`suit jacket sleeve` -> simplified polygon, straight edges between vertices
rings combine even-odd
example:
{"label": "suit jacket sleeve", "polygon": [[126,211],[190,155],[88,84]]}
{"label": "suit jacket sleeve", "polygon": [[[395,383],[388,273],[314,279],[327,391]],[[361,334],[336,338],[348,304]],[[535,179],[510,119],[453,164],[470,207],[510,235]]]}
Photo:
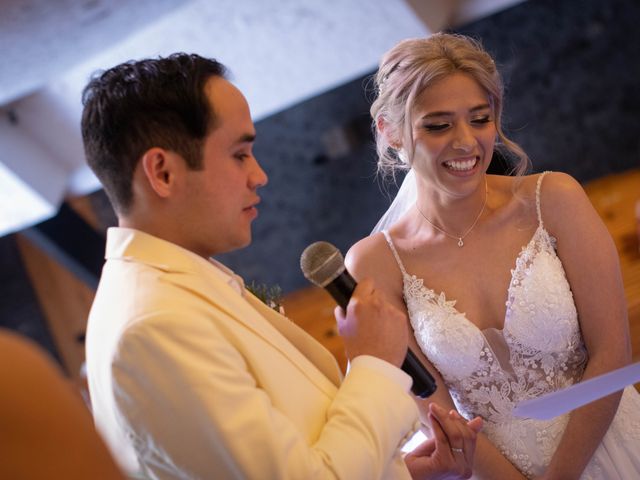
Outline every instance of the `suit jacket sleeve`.
{"label": "suit jacket sleeve", "polygon": [[[194,307],[185,311],[184,305],[174,311],[162,310],[133,324],[122,335],[112,365],[115,398],[122,425],[134,443],[142,468],[160,478],[312,479],[316,478],[373,479],[386,477],[391,470],[408,476],[397,451],[403,439],[412,433],[416,419],[416,407],[411,397],[396,384],[378,373],[365,367],[353,369],[331,399],[315,389],[312,395],[300,379],[293,377],[289,385],[291,402],[310,411],[292,415],[282,401],[276,401],[249,358],[253,352],[242,352],[222,323],[211,322],[212,311],[203,312]],[[288,359],[277,360],[279,353],[274,355],[274,374],[288,376],[291,372]],[[302,432],[297,419],[321,423],[312,438]],[[213,316],[224,317],[226,312],[214,311]]]}

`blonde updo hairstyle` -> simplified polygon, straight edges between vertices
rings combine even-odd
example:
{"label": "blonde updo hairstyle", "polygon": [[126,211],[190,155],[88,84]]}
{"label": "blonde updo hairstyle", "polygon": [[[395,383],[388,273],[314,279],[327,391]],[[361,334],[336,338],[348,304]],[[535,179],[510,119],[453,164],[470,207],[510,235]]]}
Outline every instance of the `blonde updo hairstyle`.
{"label": "blonde updo hairstyle", "polygon": [[[487,92],[497,133],[496,149],[517,160],[510,173],[522,175],[529,167],[529,158],[519,145],[508,139],[502,130],[501,119],[503,100],[503,82],[493,60],[477,41],[465,36],[454,34],[437,33],[429,37],[403,40],[384,55],[374,81],[377,96],[370,109],[374,127],[378,157],[378,172],[395,178],[396,170],[408,170],[412,166],[414,146],[411,121],[411,113],[415,102],[423,90],[449,75],[459,72],[469,75]],[[380,131],[382,121],[385,134]],[[399,145],[404,145],[401,152]]]}

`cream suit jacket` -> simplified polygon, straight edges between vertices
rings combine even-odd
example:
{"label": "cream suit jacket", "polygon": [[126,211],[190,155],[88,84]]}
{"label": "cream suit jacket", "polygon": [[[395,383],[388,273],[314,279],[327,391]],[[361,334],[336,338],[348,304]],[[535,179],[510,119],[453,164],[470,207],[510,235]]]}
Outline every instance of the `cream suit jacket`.
{"label": "cream suit jacket", "polygon": [[344,381],[333,356],[304,331],[247,292],[242,297],[229,283],[227,276],[210,262],[171,243],[131,229],[113,228],[108,231],[106,262],[89,319],[87,334],[87,367],[91,401],[97,427],[124,468],[148,478],[215,479],[347,479],[408,478],[408,473],[398,450],[417,428],[417,406],[404,388],[374,369],[354,363]]}

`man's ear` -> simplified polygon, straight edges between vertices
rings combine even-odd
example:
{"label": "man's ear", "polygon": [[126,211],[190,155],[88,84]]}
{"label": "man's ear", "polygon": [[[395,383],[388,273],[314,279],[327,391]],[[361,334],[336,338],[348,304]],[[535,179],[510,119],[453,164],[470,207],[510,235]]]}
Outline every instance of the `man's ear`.
{"label": "man's ear", "polygon": [[145,176],[152,190],[159,196],[166,199],[171,193],[175,180],[175,160],[176,155],[164,149],[158,147],[154,147],[146,151],[143,155],[141,161],[141,165]]}

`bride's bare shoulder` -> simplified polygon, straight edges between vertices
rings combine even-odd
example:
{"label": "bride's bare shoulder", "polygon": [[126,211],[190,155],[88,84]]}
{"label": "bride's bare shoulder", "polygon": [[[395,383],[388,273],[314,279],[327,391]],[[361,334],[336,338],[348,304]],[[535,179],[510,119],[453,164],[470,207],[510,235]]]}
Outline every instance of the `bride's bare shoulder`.
{"label": "bride's bare shoulder", "polygon": [[490,175],[489,178],[490,184],[499,191],[508,196],[530,196],[531,194],[535,194],[536,185],[540,174],[532,174],[530,175],[513,176],[499,175]]}
{"label": "bride's bare shoulder", "polygon": [[490,176],[490,184],[497,197],[501,200],[500,203],[506,206],[509,206],[518,211],[535,211],[536,188],[541,175],[540,173],[535,174],[518,176]]}
{"label": "bride's bare shoulder", "polygon": [[345,258],[345,264],[348,270],[358,278],[371,277],[375,278],[380,276],[382,272],[391,272],[390,268],[396,264],[386,238],[382,232],[378,232],[356,242],[348,251]]}
{"label": "bride's bare shoulder", "polygon": [[363,269],[365,265],[371,263],[372,259],[377,258],[386,246],[386,240],[382,232],[378,232],[363,238],[350,247],[345,257],[345,263],[350,271]]}

